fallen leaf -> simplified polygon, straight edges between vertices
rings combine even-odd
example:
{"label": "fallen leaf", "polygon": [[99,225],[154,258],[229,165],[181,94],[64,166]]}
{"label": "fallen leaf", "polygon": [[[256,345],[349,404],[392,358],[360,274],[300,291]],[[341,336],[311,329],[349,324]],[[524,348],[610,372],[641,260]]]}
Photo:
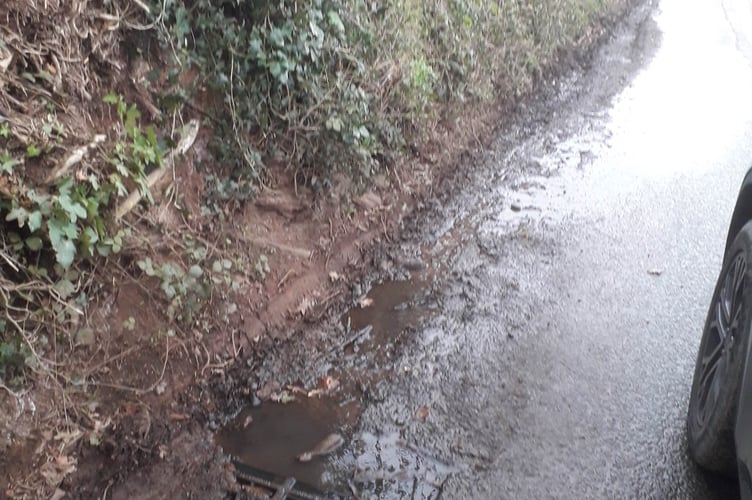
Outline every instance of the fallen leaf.
{"label": "fallen leaf", "polygon": [[293,402],[297,398],[289,392],[285,390],[281,392],[272,394],[270,398],[271,401],[283,404],[287,404]]}
{"label": "fallen leaf", "polygon": [[423,406],[417,410],[415,414],[415,418],[421,422],[425,422],[429,414],[430,409],[426,406]]}
{"label": "fallen leaf", "polygon": [[344,444],[344,438],[340,435],[336,433],[332,433],[327,436],[312,449],[298,455],[297,458],[300,462],[309,462],[313,457],[325,455],[331,453]]}
{"label": "fallen leaf", "polygon": [[366,297],[362,297],[358,302],[359,307],[361,308],[365,308],[370,306],[373,305],[374,301],[372,298]]}
{"label": "fallen leaf", "polygon": [[76,471],[76,461],[67,456],[59,456],[53,461],[46,462],[40,469],[40,473],[45,479],[48,485],[52,487],[57,487],[63,480],[67,476]]}
{"label": "fallen leaf", "polygon": [[321,380],[321,386],[326,390],[333,390],[339,387],[340,383],[336,378],[329,376],[324,376]]}
{"label": "fallen leaf", "polygon": [[329,273],[329,278],[332,282],[336,282],[341,280],[342,278],[342,276],[337,273],[338,272],[333,271]]}

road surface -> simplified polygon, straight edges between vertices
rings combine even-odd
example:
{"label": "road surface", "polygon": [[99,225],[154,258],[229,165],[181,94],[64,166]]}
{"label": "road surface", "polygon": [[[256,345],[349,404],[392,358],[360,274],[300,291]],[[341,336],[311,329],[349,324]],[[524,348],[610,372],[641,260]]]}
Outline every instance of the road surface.
{"label": "road surface", "polygon": [[684,422],[695,356],[707,307],[720,266],[727,226],[741,179],[752,162],[752,11],[750,0],[665,0],[640,6],[593,61],[591,70],[554,83],[548,99],[529,107],[514,126],[505,127],[462,190],[444,199],[412,224],[414,243],[405,247],[430,264],[426,272],[445,277],[439,290],[432,291],[427,314],[399,361],[400,372],[363,412],[355,445],[339,464],[371,472],[373,481],[391,477],[402,480],[371,487],[385,497],[432,497],[530,499],[561,498],[727,498],[737,494],[733,481],[707,479],[687,460]]}

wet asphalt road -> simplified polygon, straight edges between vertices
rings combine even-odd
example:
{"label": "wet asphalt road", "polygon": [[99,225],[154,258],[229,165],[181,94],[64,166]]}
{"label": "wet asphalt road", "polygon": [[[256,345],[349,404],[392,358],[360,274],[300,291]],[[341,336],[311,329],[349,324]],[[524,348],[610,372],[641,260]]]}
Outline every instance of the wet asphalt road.
{"label": "wet asphalt road", "polygon": [[[411,225],[416,241],[401,248],[404,253],[419,253],[444,280],[433,296],[435,312],[418,330],[400,362],[400,374],[364,412],[358,431],[376,435],[398,434],[423,460],[452,465],[441,490],[442,498],[680,498],[717,499],[738,496],[733,481],[707,479],[686,460],[684,421],[693,367],[705,313],[720,266],[727,225],[740,182],[752,159],[752,4],[749,0],[665,0],[641,5],[596,58],[591,71],[556,82],[550,99],[504,130],[464,189],[439,202]],[[386,487],[378,492],[385,497],[409,496],[410,490]],[[436,495],[412,484],[417,497]],[[430,410],[425,421],[414,413],[423,406]]]}

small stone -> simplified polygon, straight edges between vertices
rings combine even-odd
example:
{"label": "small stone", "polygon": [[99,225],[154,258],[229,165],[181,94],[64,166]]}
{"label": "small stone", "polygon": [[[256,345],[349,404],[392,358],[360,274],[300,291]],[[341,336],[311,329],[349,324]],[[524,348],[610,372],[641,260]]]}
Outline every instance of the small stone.
{"label": "small stone", "polygon": [[274,393],[278,392],[281,388],[281,384],[276,381],[270,381],[265,384],[260,388],[256,392],[256,396],[263,401],[269,399],[272,395]]}
{"label": "small stone", "polygon": [[518,203],[512,203],[510,207],[512,211],[516,212],[520,212],[522,208],[521,207]]}
{"label": "small stone", "polygon": [[401,260],[401,264],[406,270],[411,271],[419,271],[423,270],[426,266],[424,262],[417,258],[405,258]]}

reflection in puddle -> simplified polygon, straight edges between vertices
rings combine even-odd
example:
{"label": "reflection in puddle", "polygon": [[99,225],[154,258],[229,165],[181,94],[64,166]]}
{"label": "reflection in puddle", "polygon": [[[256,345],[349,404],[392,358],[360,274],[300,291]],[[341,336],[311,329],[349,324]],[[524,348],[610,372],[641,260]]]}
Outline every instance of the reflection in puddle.
{"label": "reflection in puddle", "polygon": [[430,456],[428,452],[405,442],[395,433],[379,436],[368,433],[363,433],[353,440],[350,458],[354,470],[353,483],[361,490],[362,497],[431,499],[439,497],[443,484],[451,473],[459,472],[456,468],[446,464]]}

